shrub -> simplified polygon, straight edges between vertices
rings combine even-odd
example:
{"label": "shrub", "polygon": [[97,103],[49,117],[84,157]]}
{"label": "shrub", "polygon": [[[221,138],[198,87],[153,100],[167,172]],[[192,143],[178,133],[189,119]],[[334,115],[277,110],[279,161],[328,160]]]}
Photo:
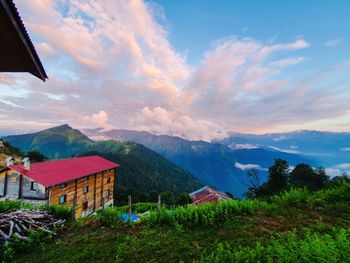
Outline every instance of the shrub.
{"label": "shrub", "polygon": [[17,210],[22,208],[23,209],[29,209],[33,208],[33,205],[30,204],[22,201],[20,200],[3,200],[5,201],[0,201],[0,213],[5,213],[13,210]]}
{"label": "shrub", "polygon": [[62,219],[70,220],[74,218],[74,212],[71,206],[53,205],[51,206],[50,206],[48,210],[49,214],[52,214],[55,218]]}
{"label": "shrub", "polygon": [[97,211],[97,213],[95,217],[104,225],[110,227],[116,227],[121,221],[121,217],[120,219],[121,214],[116,207],[107,207],[103,209]]}

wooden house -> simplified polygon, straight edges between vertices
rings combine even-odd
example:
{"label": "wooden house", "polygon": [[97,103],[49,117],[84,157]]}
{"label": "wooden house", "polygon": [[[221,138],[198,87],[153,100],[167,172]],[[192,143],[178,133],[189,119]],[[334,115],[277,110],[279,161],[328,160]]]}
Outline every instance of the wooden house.
{"label": "wooden house", "polygon": [[116,169],[120,165],[98,156],[89,156],[87,157],[73,158],[35,163],[31,164],[28,158],[23,159],[24,164],[18,165],[14,165],[10,157],[7,160],[7,167],[0,171],[0,195],[1,199],[20,199],[37,204],[60,205],[65,205],[72,206],[75,212],[76,217],[86,216],[101,208],[113,205],[113,199]]}

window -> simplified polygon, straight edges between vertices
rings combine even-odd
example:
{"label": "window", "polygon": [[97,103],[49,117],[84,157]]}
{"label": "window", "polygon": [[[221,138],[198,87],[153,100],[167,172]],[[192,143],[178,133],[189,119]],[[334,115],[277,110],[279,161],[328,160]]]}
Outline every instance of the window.
{"label": "window", "polygon": [[87,176],[86,176],[84,177],[84,181],[86,181],[90,178]]}
{"label": "window", "polygon": [[60,196],[59,200],[59,204],[64,204],[66,201],[66,195],[61,195],[63,196]]}
{"label": "window", "polygon": [[110,183],[110,177],[107,177],[107,183]]}
{"label": "window", "polygon": [[107,189],[106,192],[106,197],[109,197],[110,193],[110,189]]}
{"label": "window", "polygon": [[65,188],[66,186],[67,188],[67,183],[61,183],[60,186],[61,189]]}
{"label": "window", "polygon": [[83,191],[83,193],[87,193],[89,191],[89,187],[88,186],[84,186]]}
{"label": "window", "polygon": [[88,208],[88,201],[85,201],[83,204],[83,210],[87,210]]}
{"label": "window", "polygon": [[38,186],[37,182],[32,181],[31,184],[31,191],[36,191]]}

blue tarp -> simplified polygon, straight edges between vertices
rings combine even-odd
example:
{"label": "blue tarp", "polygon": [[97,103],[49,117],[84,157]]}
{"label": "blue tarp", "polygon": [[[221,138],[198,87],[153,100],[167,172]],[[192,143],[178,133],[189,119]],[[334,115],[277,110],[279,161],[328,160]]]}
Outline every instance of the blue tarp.
{"label": "blue tarp", "polygon": [[[139,221],[139,216],[136,214],[131,214],[130,219],[131,222],[135,222]],[[122,214],[121,217],[122,220],[127,222],[129,219],[129,215],[127,214]]]}

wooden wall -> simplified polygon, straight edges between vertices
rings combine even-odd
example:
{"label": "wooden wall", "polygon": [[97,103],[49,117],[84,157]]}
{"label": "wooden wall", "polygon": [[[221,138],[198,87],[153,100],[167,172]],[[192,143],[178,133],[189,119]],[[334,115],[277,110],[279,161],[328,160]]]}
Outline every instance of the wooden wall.
{"label": "wooden wall", "polygon": [[[115,177],[115,169],[111,169],[111,170],[103,172],[88,176],[87,180],[84,178],[80,178],[76,180],[70,181],[67,183],[67,187],[61,189],[59,185],[54,186],[49,190],[50,200],[50,205],[59,204],[59,199],[61,195],[66,195],[66,201],[65,205],[73,206],[75,210],[76,217],[85,216],[91,213],[104,206],[107,202],[112,200],[113,196]],[[83,189],[88,185],[88,192],[84,194]],[[107,189],[111,190],[110,191],[110,195],[107,197]],[[86,204],[87,209],[84,210],[84,204]],[[108,183],[108,178],[110,178],[110,182]],[[76,198],[76,203],[74,202]]]}
{"label": "wooden wall", "polygon": [[6,169],[5,171],[0,172],[0,196],[4,196],[5,181],[6,171],[7,173]]}

